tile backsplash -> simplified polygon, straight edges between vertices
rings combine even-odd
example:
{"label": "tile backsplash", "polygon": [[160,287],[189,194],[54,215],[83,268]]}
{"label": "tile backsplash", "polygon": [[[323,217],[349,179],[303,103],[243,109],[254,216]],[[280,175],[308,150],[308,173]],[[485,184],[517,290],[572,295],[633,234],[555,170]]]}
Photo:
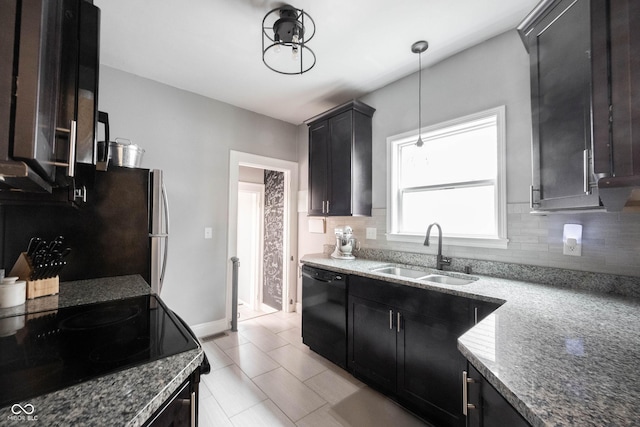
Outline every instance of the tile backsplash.
{"label": "tile backsplash", "polygon": [[[632,276],[640,276],[640,213],[618,213],[596,212],[541,215],[531,215],[528,203],[510,203],[508,207],[508,223],[507,236],[509,240],[508,249],[475,248],[443,245],[443,255],[454,258],[462,258],[551,267],[574,270]],[[355,235],[363,249],[383,249],[419,253],[434,253],[435,247],[426,247],[420,244],[386,241],[386,209],[373,209],[371,217],[328,217],[324,244],[335,245],[334,229],[348,225],[352,227]],[[562,242],[563,226],[567,223],[583,224],[582,256],[578,257],[563,255],[563,246]],[[365,239],[367,226],[377,228],[377,240]]]}

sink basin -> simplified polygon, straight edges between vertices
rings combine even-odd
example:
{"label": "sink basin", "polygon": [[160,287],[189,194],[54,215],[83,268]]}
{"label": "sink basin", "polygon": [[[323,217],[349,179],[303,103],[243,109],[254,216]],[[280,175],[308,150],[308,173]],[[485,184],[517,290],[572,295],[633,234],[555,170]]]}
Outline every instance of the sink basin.
{"label": "sink basin", "polygon": [[388,274],[415,279],[419,279],[426,276],[431,274],[425,271],[406,268],[394,266],[387,266],[378,268],[371,270],[374,272]]}
{"label": "sink basin", "polygon": [[406,278],[432,282],[449,285],[465,285],[474,282],[477,278],[462,278],[445,275],[435,274],[428,271],[395,266],[385,266],[372,269],[371,271],[378,273],[388,274]]}
{"label": "sink basin", "polygon": [[475,281],[475,279],[464,279],[455,277],[440,275],[435,275],[431,274],[418,279],[421,280],[433,282],[450,285],[465,285],[471,283]]}

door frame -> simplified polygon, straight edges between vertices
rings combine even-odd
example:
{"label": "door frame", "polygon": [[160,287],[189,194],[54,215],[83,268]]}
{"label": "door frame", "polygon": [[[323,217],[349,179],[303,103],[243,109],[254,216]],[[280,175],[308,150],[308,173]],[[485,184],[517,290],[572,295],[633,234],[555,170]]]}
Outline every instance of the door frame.
{"label": "door frame", "polygon": [[232,304],[232,268],[231,257],[237,256],[237,233],[238,185],[239,167],[244,166],[284,172],[284,215],[283,246],[283,269],[282,312],[289,312],[295,311],[297,280],[296,274],[297,266],[294,261],[297,257],[297,203],[298,181],[298,164],[295,162],[236,151],[230,149],[229,164],[229,186],[227,256],[227,272],[226,319],[231,322]]}

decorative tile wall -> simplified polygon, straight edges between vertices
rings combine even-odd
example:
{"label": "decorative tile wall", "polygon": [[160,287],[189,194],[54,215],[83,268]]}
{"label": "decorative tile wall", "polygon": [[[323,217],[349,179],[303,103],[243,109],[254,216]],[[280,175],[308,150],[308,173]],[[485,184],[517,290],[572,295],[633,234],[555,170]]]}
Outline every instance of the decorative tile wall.
{"label": "decorative tile wall", "polygon": [[264,178],[265,186],[264,228],[263,293],[263,303],[277,309],[282,309],[283,246],[284,214],[284,172],[265,170]]}
{"label": "decorative tile wall", "polygon": [[[509,243],[507,249],[474,248],[443,245],[443,254],[450,257],[511,263],[631,276],[640,276],[640,213],[613,213],[599,212],[541,215],[530,214],[530,209],[527,203],[513,203],[508,205],[508,235]],[[350,225],[362,248],[369,249],[387,249],[406,252],[431,254],[436,252],[434,247],[426,247],[420,244],[387,241],[385,237],[386,227],[386,209],[373,209],[372,217],[327,217],[326,244],[334,244],[333,229]],[[583,239],[582,256],[578,257],[563,255],[562,244],[563,227],[565,223],[583,224]],[[369,240],[365,238],[366,227],[375,227],[377,231],[377,240]]]}

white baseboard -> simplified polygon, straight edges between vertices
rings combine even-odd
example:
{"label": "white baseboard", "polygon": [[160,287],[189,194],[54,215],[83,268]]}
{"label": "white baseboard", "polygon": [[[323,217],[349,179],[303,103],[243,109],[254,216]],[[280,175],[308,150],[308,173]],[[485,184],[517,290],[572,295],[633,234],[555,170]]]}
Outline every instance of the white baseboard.
{"label": "white baseboard", "polygon": [[200,338],[221,333],[225,331],[230,330],[230,322],[226,319],[222,319],[216,321],[208,322],[190,326],[191,328],[198,338]]}

